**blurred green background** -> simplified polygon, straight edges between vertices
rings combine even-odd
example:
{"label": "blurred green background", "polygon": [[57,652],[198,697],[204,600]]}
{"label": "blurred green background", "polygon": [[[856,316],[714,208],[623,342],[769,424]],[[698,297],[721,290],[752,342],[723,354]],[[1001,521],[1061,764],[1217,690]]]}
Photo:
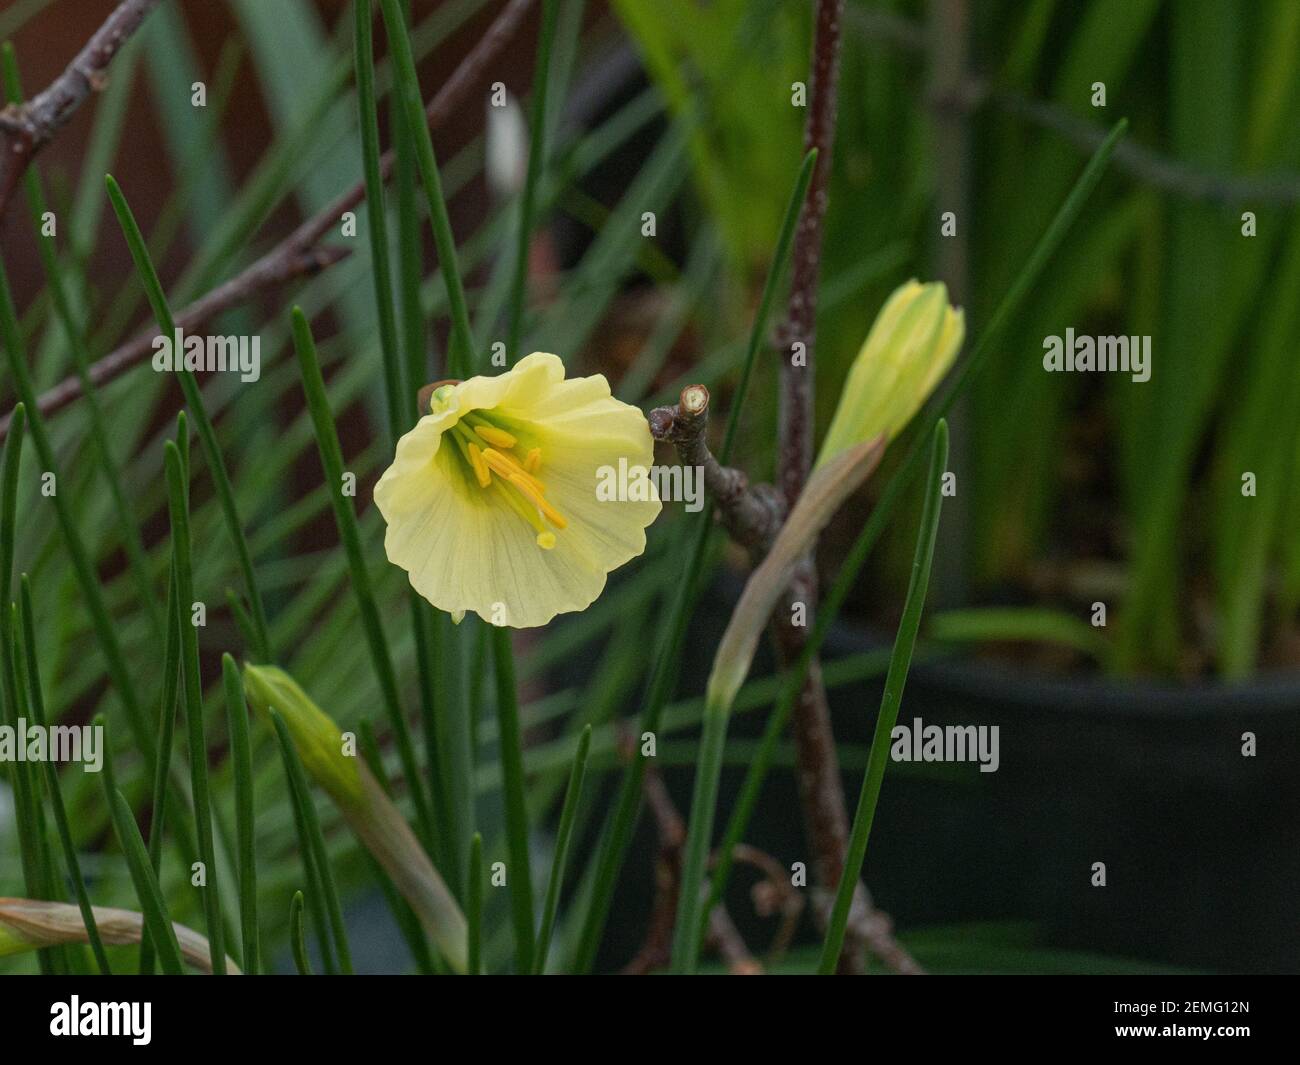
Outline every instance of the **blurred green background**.
{"label": "blurred green background", "polygon": [[[1048,674],[1219,680],[1291,674],[1300,658],[1300,299],[1300,123],[1300,4],[1290,0],[1128,0],[894,3],[848,0],[816,356],[819,424],[827,424],[848,366],[886,295],[908,276],[945,280],[976,336],[1102,136],[1123,115],[1132,127],[1101,186],[953,419],[957,495],[946,503],[929,621],[940,644]],[[799,159],[803,111],[791,104],[792,85],[806,76],[811,30],[808,6],[776,0],[561,0],[527,342],[585,372],[605,372],[620,397],[648,408],[699,379],[726,400]],[[46,195],[60,219],[57,265],[86,357],[95,361],[149,319],[103,191],[103,172],[114,171],[141,219],[175,308],[233,274],[360,176],[348,5],[338,0],[166,1],[115,63],[109,84],[37,162]],[[255,389],[217,378],[204,384],[266,595],[278,657],[345,728],[380,715],[288,337],[288,294],[272,291],[222,320],[223,332],[260,332],[264,375]],[[146,706],[156,707],[158,628],[168,558],[160,450],[181,400],[175,383],[140,367],[97,391],[107,449],[99,447],[84,399],[48,420],[67,494]],[[544,825],[561,794],[578,727],[595,724],[592,769],[601,784],[614,778],[617,722],[640,697],[648,664],[643,641],[674,587],[673,512],[646,551],[591,609],[521,643],[531,807]],[[315,322],[329,389],[403,692],[418,689],[403,574],[382,562],[382,527],[369,490],[389,460],[368,253],[360,240],[347,260],[296,286],[292,296]],[[115,700],[30,447],[20,480],[15,570],[31,574],[50,715],[79,722]],[[511,138],[486,107],[463,107],[435,135],[480,346],[502,335],[518,194],[507,174],[485,174],[485,136]],[[216,661],[243,646],[225,592],[241,585],[210,482],[200,468],[193,491],[196,585],[210,604],[203,644],[218,820],[229,838],[231,791]],[[39,391],[76,372],[78,355],[53,300],[26,204],[15,198],[0,237]],[[113,6],[105,0],[16,0],[0,10],[0,38],[13,40],[29,93],[48,82]],[[278,915],[300,873],[274,740],[260,725],[254,733],[264,897]],[[415,1],[412,33],[427,88],[437,87],[501,6],[481,0]],[[445,345],[446,303],[421,211],[392,197],[390,223],[421,286],[414,341],[433,380]],[[1043,337],[1075,332],[1152,336],[1152,377],[1043,373]],[[916,941],[957,968],[1088,968],[1075,954],[1031,956],[1034,935],[1018,923]],[[68,772],[64,787],[98,897],[133,901],[93,779]],[[903,602],[916,515],[901,513],[855,600],[856,620],[887,633]],[[762,358],[737,455],[754,481],[771,475],[777,356]],[[482,819],[491,839],[500,819],[495,728],[485,690],[476,741]],[[370,872],[332,810],[321,811],[341,879],[359,894]],[[527,102],[537,18],[499,66],[508,90]],[[819,563],[830,574],[870,505],[871,489],[827,532]],[[125,729],[115,729],[115,760],[131,801],[144,804],[149,789]],[[12,832],[0,816],[0,895],[21,893]],[[880,673],[880,661],[858,647],[830,679],[846,685]],[[179,868],[166,873],[178,921],[197,919]],[[471,621],[456,634],[470,663],[484,662],[484,630]],[[700,712],[685,684],[671,731],[689,737]],[[665,745],[664,764],[690,766],[695,744]],[[190,106],[195,80],[208,84],[207,108]],[[655,240],[640,235],[644,211],[660,218]],[[581,833],[599,828],[600,805],[585,810]],[[3,411],[15,401],[8,373],[0,374]],[[861,742],[848,740],[844,763],[861,764]],[[1106,627],[1091,625],[1094,602],[1108,605]],[[940,236],[945,211],[956,213],[956,235]],[[379,61],[382,115],[391,75]],[[1257,494],[1242,495],[1244,472],[1256,474]]]}

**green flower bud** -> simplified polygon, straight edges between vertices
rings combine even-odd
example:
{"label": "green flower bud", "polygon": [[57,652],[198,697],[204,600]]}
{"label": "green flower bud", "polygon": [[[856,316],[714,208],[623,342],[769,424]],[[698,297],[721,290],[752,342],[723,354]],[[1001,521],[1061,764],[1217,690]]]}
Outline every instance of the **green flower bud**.
{"label": "green flower bud", "polygon": [[364,804],[364,796],[357,758],[344,755],[341,729],[320,709],[290,675],[275,666],[244,665],[244,685],[247,698],[255,711],[266,716],[272,707],[279,713],[288,728],[306,772],[320,786],[345,810]]}
{"label": "green flower bud", "polygon": [[913,279],[896,289],[879,312],[866,340],[851,367],[816,464],[820,466],[850,446],[883,435],[888,441],[901,432],[939,383],[952,364],[964,338],[964,312],[949,305],[946,287],[943,283],[922,284]]}
{"label": "green flower bud", "polygon": [[466,921],[455,900],[404,818],[367,767],[355,757],[343,754],[342,732],[330,717],[316,705],[291,676],[276,667],[244,665],[244,685],[247,698],[257,712],[269,717],[269,710],[274,709],[285,723],[306,773],[336,802],[348,826],[388,875],[420,919],[450,966],[458,972],[466,971],[468,934]]}

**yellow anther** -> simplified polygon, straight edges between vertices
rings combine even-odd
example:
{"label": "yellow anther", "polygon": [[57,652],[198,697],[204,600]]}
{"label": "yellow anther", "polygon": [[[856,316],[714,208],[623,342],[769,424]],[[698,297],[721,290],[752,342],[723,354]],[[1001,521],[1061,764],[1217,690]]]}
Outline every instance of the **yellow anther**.
{"label": "yellow anther", "polygon": [[506,479],[514,486],[554,525],[560,529],[567,528],[567,520],[551,506],[525,475],[511,474]]}
{"label": "yellow anther", "polygon": [[490,445],[507,450],[514,447],[517,441],[513,435],[503,430],[489,425],[478,423],[472,423],[475,432]]}
{"label": "yellow anther", "polygon": [[[539,447],[530,449],[523,461],[492,446],[480,446],[480,441],[487,441],[508,449],[517,442],[514,436],[485,423],[478,417],[468,417],[452,426],[452,435],[481,488],[497,488],[506,503],[535,530],[538,548],[552,550],[557,544],[556,536],[545,523],[562,530],[567,527],[567,521],[545,498],[545,485],[529,471],[540,467],[541,455]],[[501,479],[493,480],[493,472]]]}
{"label": "yellow anther", "polygon": [[529,483],[540,494],[545,492],[545,485],[538,479],[527,472],[513,456],[504,454],[491,448],[483,450],[483,455],[490,468],[504,478],[508,479],[513,476],[520,477]]}
{"label": "yellow anther", "polygon": [[483,457],[482,450],[474,443],[468,443],[468,451],[471,464],[480,487],[488,487],[491,482],[491,474],[488,466]]}

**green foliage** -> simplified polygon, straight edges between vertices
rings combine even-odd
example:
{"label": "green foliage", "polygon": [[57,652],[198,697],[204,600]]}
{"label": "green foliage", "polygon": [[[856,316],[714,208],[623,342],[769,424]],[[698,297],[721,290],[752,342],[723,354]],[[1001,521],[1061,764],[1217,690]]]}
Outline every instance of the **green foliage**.
{"label": "green foliage", "polygon": [[[4,959],[4,970],[108,971],[89,904],[142,912],[141,971],[183,969],[173,920],[205,931],[217,972],[231,951],[247,972],[309,971],[308,935],[325,973],[350,971],[349,905],[378,886],[391,910],[400,967],[445,972],[450,967],[394,881],[329,803],[284,710],[242,681],[234,661],[273,662],[327,702],[337,729],[359,736],[367,771],[413,828],[465,915],[469,973],[595,969],[642,804],[646,759],[625,757],[626,735],[657,734],[662,767],[698,765],[703,707],[681,677],[688,622],[721,553],[710,515],[670,515],[591,609],[512,644],[505,632],[436,615],[383,560],[383,526],[368,497],[429,378],[486,370],[490,339],[506,338],[509,359],[537,347],[608,374],[618,395],[646,407],[699,380],[713,388],[721,458],[764,478],[775,416],[769,344],[796,218],[811,174],[791,85],[806,81],[810,35],[806,4],[617,0],[614,7],[655,83],[585,130],[557,120],[592,30],[576,0],[548,0],[528,107],[533,151],[522,196],[476,216],[448,210],[483,169],[480,137],[453,154],[423,120],[425,100],[455,62],[444,41],[484,4],[458,0],[413,27],[401,0],[361,1],[330,35],[307,0],[242,0],[202,113],[187,102],[197,63],[182,13],[164,4],[149,25],[152,47],[124,50],[98,103],[81,173],[52,154],[27,172],[7,225],[35,227],[41,277],[25,276],[21,309],[0,270],[3,408],[14,408],[0,467],[0,614],[5,722],[38,705],[50,722],[112,718],[104,781],[76,771],[4,772],[15,793],[16,832],[0,835],[0,893],[77,902],[93,948]],[[711,734],[708,769],[742,780],[710,867],[711,825],[697,831],[695,867],[711,888],[679,929],[688,968],[768,776],[794,761],[784,729],[807,670],[877,545],[869,580],[878,601],[900,606],[914,560],[916,513],[905,512],[940,415],[950,413],[971,456],[939,542],[964,545],[960,568],[974,604],[933,614],[927,633],[948,644],[1039,641],[1077,649],[1106,668],[1173,670],[1187,649],[1187,590],[1210,581],[1216,671],[1248,676],[1272,634],[1293,631],[1300,599],[1300,377],[1294,370],[1300,237],[1285,209],[1259,206],[1259,237],[1242,239],[1238,210],[1137,171],[1099,183],[1129,112],[1138,136],[1183,167],[1218,175],[1297,168],[1297,7],[1275,0],[1238,21],[1209,1],[1102,0],[1085,8],[1048,3],[975,10],[973,53],[989,57],[990,97],[966,118],[977,147],[966,173],[968,351],[946,396],[920,417],[876,480],[874,509],[829,585],[804,657],[782,676],[751,679],[733,713],[768,715],[758,738]],[[823,420],[884,294],[903,277],[933,275],[942,196],[924,50],[873,31],[867,5],[848,3],[816,356]],[[246,266],[295,210],[313,211],[362,178],[367,191],[345,259],[221,320],[262,337],[262,379],[254,386],[138,368],[95,389],[88,369],[151,317],[170,332],[175,312]],[[1105,419],[1104,482],[1113,493],[1119,628],[1098,633],[1065,602],[986,608],[980,597],[1015,583],[1056,549],[1080,421]],[[1152,384],[1079,382],[1041,373],[1041,338],[1067,326],[1156,336]],[[1063,971],[1124,963],[1046,951],[1026,937],[939,930],[907,941],[935,969]],[[123,171],[123,133],[147,96],[163,134],[174,184],[158,205],[133,192],[138,220],[105,169]],[[527,291],[529,239],[561,211],[589,224],[592,239],[549,294]],[[238,182],[228,99],[243,78],[256,81],[270,118],[270,141]],[[999,106],[1003,90],[1042,100],[1105,140],[1097,153]],[[611,157],[661,128],[617,202],[593,203],[583,184]],[[632,280],[654,282],[653,328],[595,350]],[[870,769],[850,859],[860,865],[884,765],[860,744],[840,752],[850,772]],[[831,688],[885,675],[883,651],[826,662]],[[91,265],[98,242],[122,244],[104,205],[113,207],[136,271],[113,279]],[[924,585],[909,596],[888,684],[896,707]],[[644,210],[682,214],[685,251],[639,235]],[[70,409],[43,416],[39,392],[70,374],[86,392]],[[0,33],[40,18],[46,0],[28,0],[0,14]],[[388,185],[381,173],[381,130],[399,155]],[[1106,80],[1108,109],[1093,111],[1085,87]],[[847,886],[824,955],[838,955]],[[496,862],[509,867],[508,891],[488,890]],[[786,959],[799,972],[819,963],[806,949]],[[17,65],[7,51],[6,88],[18,99]],[[924,5],[897,4],[889,18],[919,18]],[[1258,497],[1241,495],[1242,471],[1258,475]],[[59,215],[57,236],[40,233],[45,209]],[[193,861],[204,861],[208,887],[191,887]],[[250,722],[245,698],[278,712]],[[933,546],[932,509],[917,548]],[[192,425],[203,462],[188,462]],[[210,623],[189,623],[200,600]]]}

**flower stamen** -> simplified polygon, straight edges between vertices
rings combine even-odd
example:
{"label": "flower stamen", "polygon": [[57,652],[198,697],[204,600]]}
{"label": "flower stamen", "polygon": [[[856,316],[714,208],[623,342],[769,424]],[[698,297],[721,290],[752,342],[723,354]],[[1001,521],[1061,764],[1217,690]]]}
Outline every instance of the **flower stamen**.
{"label": "flower stamen", "polygon": [[513,448],[517,442],[517,438],[508,432],[490,424],[480,416],[473,414],[467,414],[463,419],[486,444],[506,450]]}
{"label": "flower stamen", "polygon": [[530,448],[522,461],[508,452],[519,442],[516,436],[494,425],[479,413],[467,414],[452,427],[451,434],[463,458],[470,467],[479,486],[485,489],[494,487],[510,507],[534,529],[538,546],[547,550],[555,547],[556,537],[545,523],[563,531],[568,521],[545,498],[546,486],[533,474],[541,465],[541,448]]}

